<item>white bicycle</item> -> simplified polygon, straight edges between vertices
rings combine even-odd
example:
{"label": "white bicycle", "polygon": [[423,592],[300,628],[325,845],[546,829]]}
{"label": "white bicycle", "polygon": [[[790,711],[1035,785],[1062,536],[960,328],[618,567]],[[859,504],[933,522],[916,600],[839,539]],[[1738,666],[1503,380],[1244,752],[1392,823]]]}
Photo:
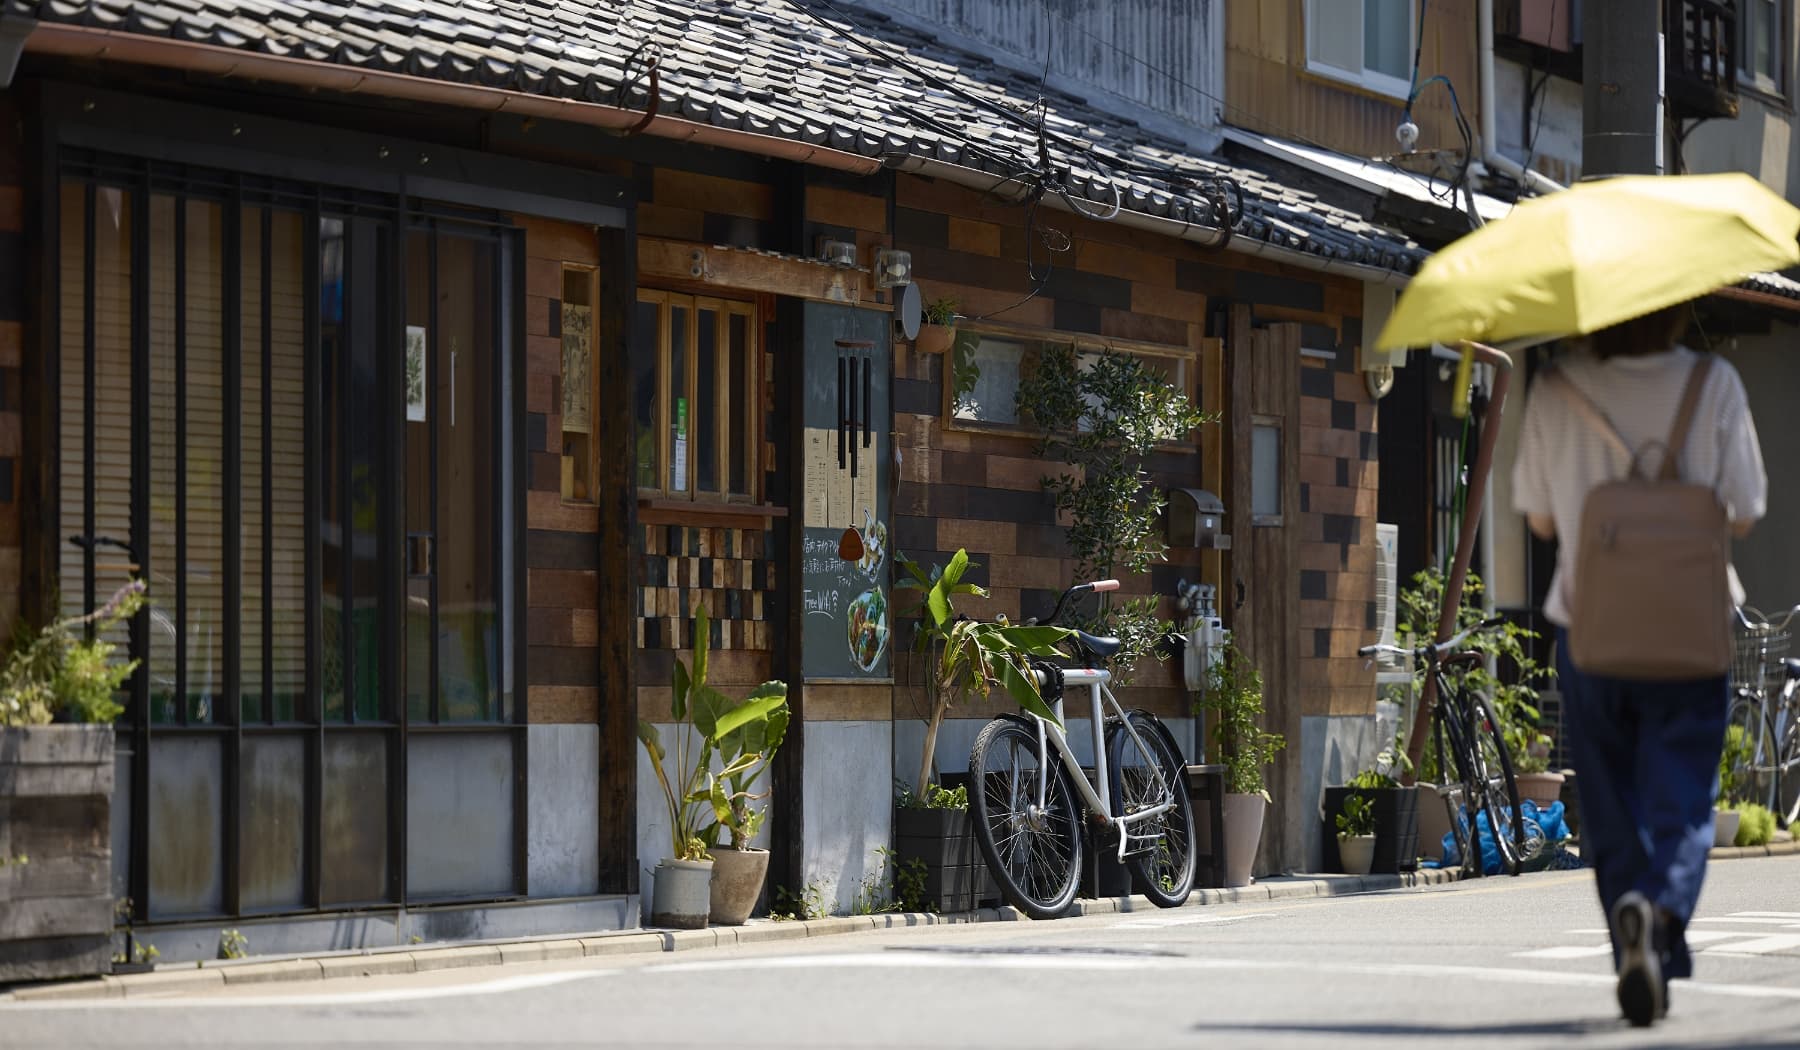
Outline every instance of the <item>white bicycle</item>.
{"label": "white bicycle", "polygon": [[[1196,866],[1194,826],[1181,753],[1164,725],[1147,711],[1124,711],[1108,687],[1111,673],[1098,664],[1118,652],[1121,641],[1075,631],[1069,644],[1078,667],[1033,662],[1033,672],[1058,725],[1028,714],[998,716],[982,729],[971,751],[969,786],[974,832],[990,870],[1008,902],[1034,919],[1058,918],[1069,912],[1078,888],[1083,850],[1082,808],[1091,816],[1093,825],[1112,834],[1110,845],[1130,872],[1135,889],[1160,907],[1182,906],[1192,890]],[[1085,686],[1089,693],[1094,764],[1091,780],[1071,749],[1062,723],[1064,688]],[[1046,623],[1056,625],[1071,597],[1117,589],[1116,579],[1074,585],[1064,592]]]}

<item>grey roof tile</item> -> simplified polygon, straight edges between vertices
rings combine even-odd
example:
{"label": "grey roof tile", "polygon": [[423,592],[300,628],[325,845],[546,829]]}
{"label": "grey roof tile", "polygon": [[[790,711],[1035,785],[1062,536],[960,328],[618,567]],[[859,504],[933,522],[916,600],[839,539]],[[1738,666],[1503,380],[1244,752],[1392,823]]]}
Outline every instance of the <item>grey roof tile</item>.
{"label": "grey roof tile", "polygon": [[[660,46],[660,112],[885,159],[909,154],[968,166],[1005,177],[1037,163],[1038,79],[1011,71],[982,56],[953,49],[874,12],[813,7],[833,27],[827,31],[790,0],[365,0],[351,4],[321,0],[6,0],[7,10],[50,22],[98,25],[129,32],[609,104],[620,102],[641,109],[649,97],[641,67],[627,74],[627,61],[647,43]],[[1090,201],[1111,202],[1116,187],[1125,208],[1184,222],[1213,222],[1208,183],[1228,179],[1237,186],[1234,233],[1331,258],[1359,259],[1404,272],[1415,271],[1426,253],[1405,238],[1243,164],[1192,155],[1187,147],[1064,91],[1042,93],[1042,119],[1053,169],[1066,169],[1068,191]],[[906,69],[872,56],[870,48],[906,63]]]}

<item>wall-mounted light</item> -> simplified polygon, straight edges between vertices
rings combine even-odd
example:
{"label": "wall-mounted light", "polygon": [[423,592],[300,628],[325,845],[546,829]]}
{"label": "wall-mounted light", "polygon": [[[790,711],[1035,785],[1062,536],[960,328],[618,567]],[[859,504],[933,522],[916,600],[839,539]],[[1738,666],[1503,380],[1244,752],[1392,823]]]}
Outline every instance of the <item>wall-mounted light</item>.
{"label": "wall-mounted light", "polygon": [[877,250],[875,261],[875,282],[877,289],[912,283],[912,260],[909,252],[893,249],[883,248]]}
{"label": "wall-mounted light", "polygon": [[855,243],[827,239],[822,242],[820,249],[820,260],[828,264],[842,268],[854,268],[857,264],[857,249]]}

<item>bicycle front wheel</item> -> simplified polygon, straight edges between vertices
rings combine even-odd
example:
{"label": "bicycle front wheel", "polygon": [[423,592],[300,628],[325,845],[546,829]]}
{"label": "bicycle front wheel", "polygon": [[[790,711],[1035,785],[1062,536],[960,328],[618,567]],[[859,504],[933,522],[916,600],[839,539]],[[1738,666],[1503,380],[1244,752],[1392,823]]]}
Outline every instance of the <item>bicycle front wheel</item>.
{"label": "bicycle front wheel", "polygon": [[1067,914],[1077,890],[1082,848],[1078,804],[1062,763],[1040,746],[1035,726],[1009,718],[1000,718],[988,723],[977,737],[970,756],[969,799],[974,832],[981,851],[1006,900],[1033,919],[1052,919]]}
{"label": "bicycle front wheel", "polygon": [[1126,716],[1130,726],[1116,721],[1108,728],[1107,743],[1113,815],[1124,817],[1167,804],[1171,807],[1156,816],[1125,824],[1120,833],[1128,836],[1130,845],[1125,859],[1136,889],[1158,907],[1171,908],[1185,904],[1192,889],[1196,866],[1195,837],[1191,807],[1185,783],[1185,765],[1160,722],[1145,711],[1132,711]]}
{"label": "bicycle front wheel", "polygon": [[1528,827],[1523,818],[1514,774],[1504,740],[1502,724],[1482,697],[1471,696],[1471,712],[1475,722],[1476,764],[1477,776],[1472,787],[1479,805],[1471,805],[1471,811],[1485,811],[1505,872],[1510,875],[1520,875],[1524,864],[1542,850],[1542,832],[1534,824]]}

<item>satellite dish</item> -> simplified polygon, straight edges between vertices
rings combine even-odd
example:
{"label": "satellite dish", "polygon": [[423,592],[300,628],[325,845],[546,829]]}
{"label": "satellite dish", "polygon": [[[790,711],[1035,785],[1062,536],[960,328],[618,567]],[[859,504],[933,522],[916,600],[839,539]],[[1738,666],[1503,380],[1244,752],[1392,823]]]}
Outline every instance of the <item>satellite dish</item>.
{"label": "satellite dish", "polygon": [[911,340],[917,337],[922,317],[921,295],[916,285],[909,283],[899,287],[899,299],[897,303],[896,318],[906,339]]}

